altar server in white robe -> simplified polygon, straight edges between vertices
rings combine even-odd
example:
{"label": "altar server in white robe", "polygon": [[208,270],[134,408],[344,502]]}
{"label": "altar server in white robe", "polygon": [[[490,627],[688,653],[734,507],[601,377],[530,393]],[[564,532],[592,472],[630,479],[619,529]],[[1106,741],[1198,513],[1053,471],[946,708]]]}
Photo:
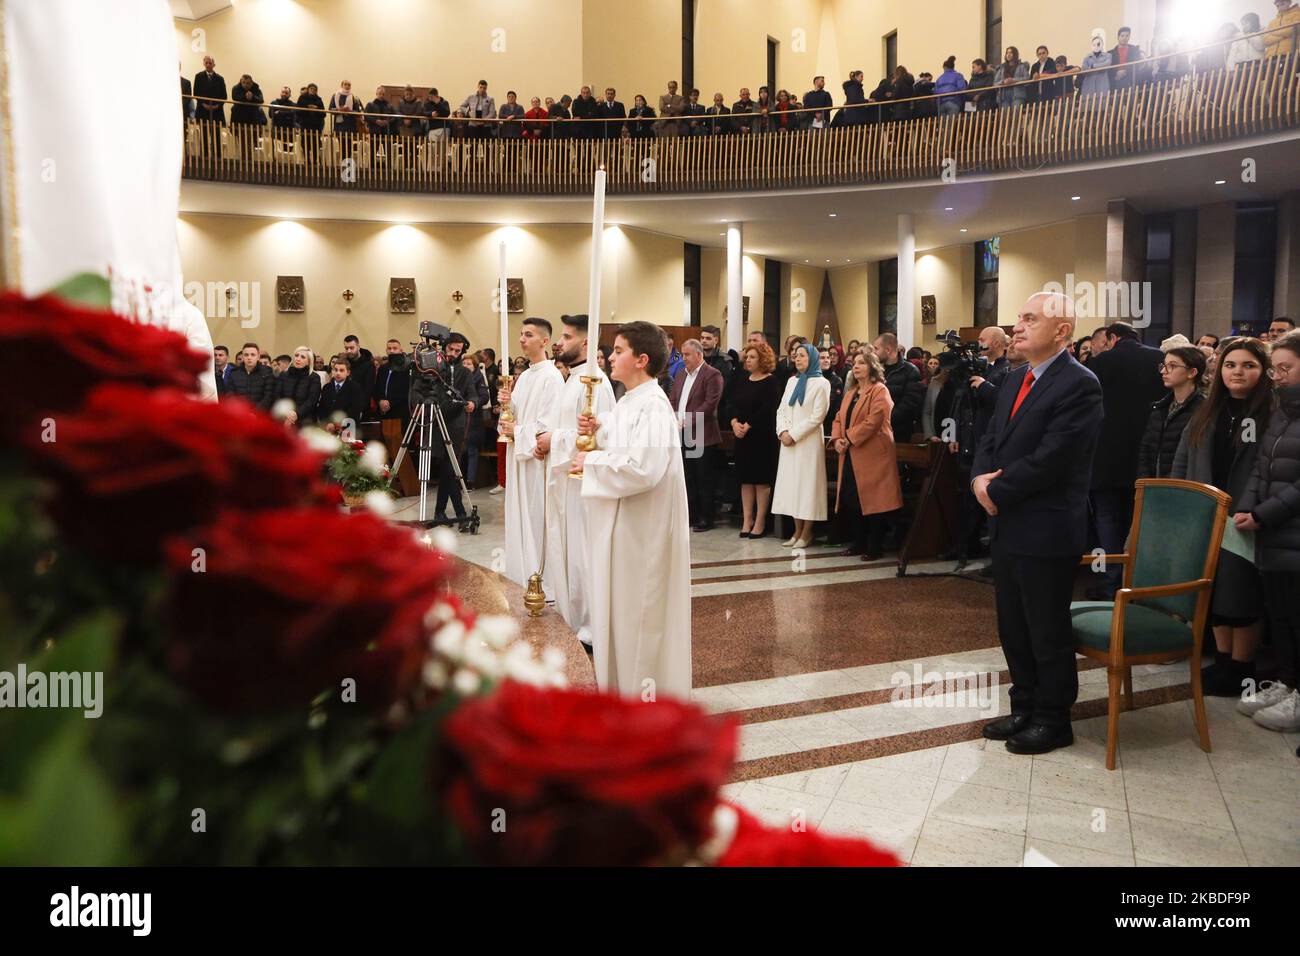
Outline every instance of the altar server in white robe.
{"label": "altar server in white robe", "polygon": [[794,352],[794,365],[798,374],[789,380],[777,409],[776,431],[783,446],[779,449],[778,469],[771,507],[773,513],[787,515],[795,519],[795,534],[781,544],[785,547],[806,548],[813,541],[815,521],[825,521],[827,514],[827,482],[825,466],[825,442],[822,424],[829,408],[830,384],[821,374],[818,351],[811,345],[805,343]]}
{"label": "altar server in white robe", "polygon": [[596,432],[597,450],[575,454],[573,469],[583,473],[582,492],[589,524],[591,629],[596,677],[599,689],[651,701],[663,695],[688,701],[691,689],[691,603],[689,519],[677,417],[657,380],[667,364],[667,351],[661,329],[645,321],[620,326],[610,360],[611,377],[627,386],[625,394],[602,419],[579,416],[580,433]]}
{"label": "altar server in white robe", "polygon": [[[500,429],[514,440],[505,444],[507,482],[503,496],[505,500],[505,576],[525,587],[530,576],[542,567],[546,484],[546,456],[549,451],[549,439],[564,383],[563,375],[546,356],[553,328],[545,319],[531,317],[524,320],[518,345],[531,364],[514,382],[510,390],[500,389],[498,399],[503,404],[512,403],[516,421],[500,423]],[[550,574],[543,574],[543,581],[548,600],[553,596],[547,582]]]}
{"label": "altar server in white robe", "polygon": [[577,449],[577,421],[586,404],[586,387],[582,380],[584,376],[600,378],[593,392],[593,409],[598,418],[614,409],[615,399],[610,382],[594,363],[588,361],[588,315],[580,314],[562,316],[562,333],[555,359],[569,368],[549,440],[546,522],[546,558],[544,581],[554,592],[557,610],[583,643],[591,647],[588,552],[586,505],[582,497],[582,483],[570,477],[570,466]]}

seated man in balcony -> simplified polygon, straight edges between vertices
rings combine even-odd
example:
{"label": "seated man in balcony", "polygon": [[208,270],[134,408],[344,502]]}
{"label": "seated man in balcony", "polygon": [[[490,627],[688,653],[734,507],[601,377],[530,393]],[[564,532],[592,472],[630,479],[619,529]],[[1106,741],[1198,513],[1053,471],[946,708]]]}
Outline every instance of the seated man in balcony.
{"label": "seated man in balcony", "polygon": [[273,101],[269,110],[272,124],[277,139],[283,142],[292,141],[293,130],[298,127],[296,104],[291,95],[291,87],[283,86],[277,99]]}
{"label": "seated man in balcony", "polygon": [[401,135],[409,137],[424,138],[426,127],[423,117],[426,105],[415,97],[413,87],[408,85],[404,87],[403,94],[396,106],[396,112],[402,118],[397,121],[396,132]]}

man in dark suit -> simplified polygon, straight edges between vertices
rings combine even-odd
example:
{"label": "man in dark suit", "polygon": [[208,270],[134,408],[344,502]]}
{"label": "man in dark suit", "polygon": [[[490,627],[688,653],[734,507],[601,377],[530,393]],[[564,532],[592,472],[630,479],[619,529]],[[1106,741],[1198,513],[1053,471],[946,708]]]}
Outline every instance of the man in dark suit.
{"label": "man in dark suit", "polygon": [[[590,120],[598,118],[599,106],[596,100],[592,97],[590,86],[582,86],[578,97],[572,101],[571,112],[573,120]],[[573,138],[582,139],[593,139],[600,138],[605,124],[598,124],[590,122],[574,123],[575,128]]]}
{"label": "man in dark suit", "polygon": [[605,98],[597,105],[597,115],[607,121],[603,126],[603,139],[619,139],[621,132],[622,126],[627,114],[623,103],[617,101],[615,88],[610,87],[605,89]]}
{"label": "man in dark suit", "polygon": [[[193,84],[193,94],[197,97],[205,97],[211,100],[223,101],[229,98],[224,78],[215,72],[215,60],[210,56],[204,56],[204,71],[196,74]],[[226,123],[224,102],[213,102],[200,99],[198,103],[196,114],[197,119],[218,122],[222,125]]]}
{"label": "man in dark suit", "polygon": [[704,349],[699,340],[689,339],[682,346],[683,368],[675,374],[670,400],[682,427],[682,444],[689,513],[693,531],[706,531],[713,527],[714,494],[720,436],[717,414],[724,388],[724,376],[705,361]]}
{"label": "man in dark suit", "polygon": [[345,359],[339,358],[331,364],[331,380],[322,387],[317,406],[317,421],[332,431],[331,420],[335,413],[341,413],[345,420],[350,419],[354,429],[359,422],[366,399],[351,376],[351,367]]}
{"label": "man in dark suit", "polygon": [[[1142,345],[1134,328],[1126,322],[1115,322],[1105,327],[1107,350],[1089,360],[1088,366],[1101,384],[1105,419],[1096,455],[1093,462],[1090,501],[1098,545],[1108,554],[1122,552],[1131,526],[1140,445],[1152,405],[1166,393],[1160,369],[1165,357],[1159,348]],[[1106,569],[1086,594],[1090,600],[1111,600],[1122,580],[1122,566]]]}
{"label": "man in dark suit", "polygon": [[[399,339],[389,339],[386,344],[386,363],[379,369],[371,396],[378,411],[381,427],[381,434],[391,462],[395,460],[410,417],[409,393],[411,372],[407,357]],[[416,486],[414,467],[411,456],[407,455],[403,459],[397,478],[403,495],[413,494]]]}
{"label": "man in dark suit", "polygon": [[1092,461],[1102,422],[1102,392],[1094,374],[1075,361],[1069,350],[1075,326],[1072,301],[1061,294],[1037,293],[1024,305],[1014,330],[1013,345],[1027,363],[1008,375],[999,391],[997,406],[974,462],[972,491],[989,516],[999,636],[1011,676],[1011,714],[985,725],[983,737],[1006,741],[1006,750],[1018,754],[1041,754],[1073,743],[1069,712],[1077,697],[1078,682],[1069,609],[1076,569],[1087,542],[1087,497]]}

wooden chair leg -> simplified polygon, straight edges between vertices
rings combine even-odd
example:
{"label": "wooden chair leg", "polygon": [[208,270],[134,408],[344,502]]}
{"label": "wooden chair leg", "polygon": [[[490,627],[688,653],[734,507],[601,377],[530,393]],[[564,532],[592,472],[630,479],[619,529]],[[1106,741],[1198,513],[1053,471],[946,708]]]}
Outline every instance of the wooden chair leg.
{"label": "wooden chair leg", "polygon": [[1121,685],[1123,678],[1123,672],[1120,668],[1108,667],[1108,716],[1106,758],[1106,768],[1113,771],[1116,767],[1116,758],[1118,738]]}
{"label": "wooden chair leg", "polygon": [[1124,710],[1129,711],[1134,710],[1133,696],[1134,692],[1132,670],[1132,666],[1125,666],[1123,674]]}
{"label": "wooden chair leg", "polygon": [[1199,743],[1202,750],[1207,753],[1211,752],[1211,745],[1209,737],[1207,717],[1204,704],[1202,682],[1202,674],[1199,662],[1193,654],[1190,670],[1190,681],[1194,713],[1194,719],[1199,737]]}

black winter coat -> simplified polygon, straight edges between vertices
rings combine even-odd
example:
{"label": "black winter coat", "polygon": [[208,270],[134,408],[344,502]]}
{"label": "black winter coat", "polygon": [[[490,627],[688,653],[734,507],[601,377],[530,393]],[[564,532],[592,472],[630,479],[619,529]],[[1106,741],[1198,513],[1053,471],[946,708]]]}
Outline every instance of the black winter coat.
{"label": "black winter coat", "polygon": [[282,399],[293,401],[297,417],[296,425],[300,428],[306,425],[315,423],[317,406],[321,389],[320,376],[312,369],[291,367],[274,380],[274,398],[273,403]]}
{"label": "black winter coat", "polygon": [[255,83],[246,90],[241,84],[236,84],[229,97],[236,102],[231,109],[231,122],[258,125],[266,125],[266,118],[260,106],[264,103],[264,98],[259,86]]}
{"label": "black winter coat", "polygon": [[1199,391],[1195,391],[1184,405],[1170,419],[1167,413],[1174,397],[1172,391],[1152,406],[1139,449],[1137,478],[1167,478],[1171,476],[1174,458],[1182,435],[1193,413],[1206,398]]}
{"label": "black winter coat", "polygon": [[274,401],[276,381],[270,368],[259,364],[249,373],[242,365],[232,370],[227,379],[223,398],[241,398],[264,410],[269,410]]}
{"label": "black winter coat", "polygon": [[1240,501],[1232,510],[1251,512],[1262,527],[1257,536],[1257,563],[1262,571],[1300,571],[1300,386],[1290,386],[1279,391],[1280,405],[1274,413],[1259,447],[1255,470]]}
{"label": "black winter coat", "polygon": [[901,355],[895,365],[885,365],[886,385],[894,402],[891,423],[896,443],[909,444],[914,433],[919,430],[919,420],[925,398],[926,388],[922,381],[919,370],[911,362],[904,360]]}
{"label": "black winter coat", "polygon": [[1138,452],[1150,415],[1151,406],[1166,392],[1158,368],[1165,358],[1162,352],[1131,339],[1120,339],[1112,348],[1090,359],[1088,366],[1101,384],[1105,419],[1093,461],[1092,489],[1132,489],[1138,473]]}

